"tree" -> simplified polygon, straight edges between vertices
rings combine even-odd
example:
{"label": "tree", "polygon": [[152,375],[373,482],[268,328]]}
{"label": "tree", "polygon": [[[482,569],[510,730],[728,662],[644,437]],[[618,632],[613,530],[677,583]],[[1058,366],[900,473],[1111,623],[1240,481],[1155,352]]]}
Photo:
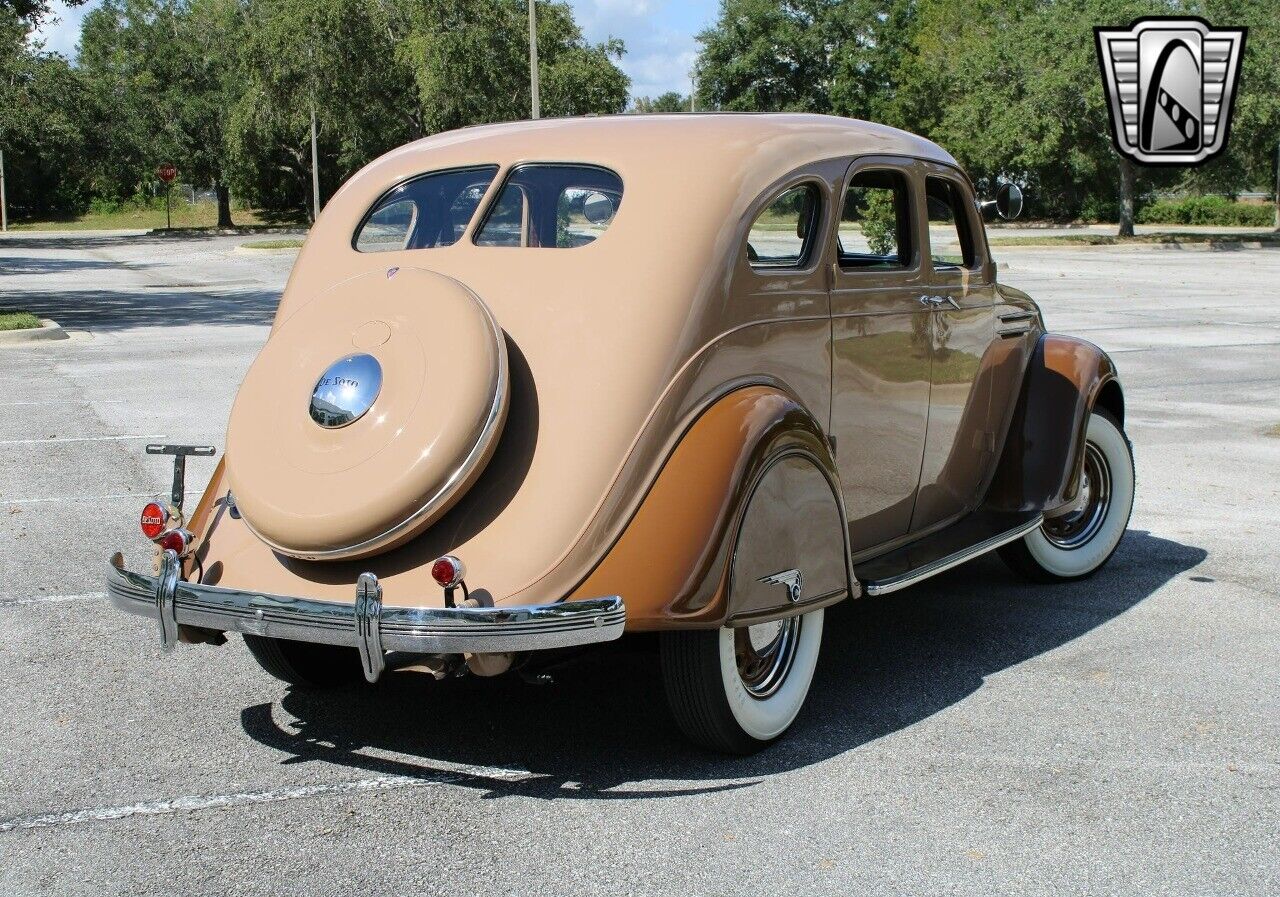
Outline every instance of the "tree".
{"label": "tree", "polygon": [[81,66],[116,119],[109,140],[131,167],[127,173],[117,170],[116,177],[132,178],[135,189],[148,178],[151,170],[161,161],[173,162],[193,182],[214,185],[218,206],[218,226],[231,227],[227,125],[241,82],[238,49],[242,41],[243,20],[238,0],[108,0],[86,17],[81,40]]}
{"label": "tree", "polygon": [[6,196],[12,211],[25,216],[72,213],[83,209],[91,194],[91,159],[95,153],[95,139],[90,123],[94,117],[93,100],[82,77],[61,56],[44,52],[29,43],[32,25],[8,8],[0,7],[0,147],[6,154]]}
{"label": "tree", "polygon": [[668,91],[654,98],[646,97],[638,97],[633,102],[631,111],[638,113],[673,113],[690,111],[690,98],[673,91]]}
{"label": "tree", "polygon": [[[31,28],[35,28],[49,18],[49,0],[0,0],[0,18],[10,14],[20,22]],[[63,0],[64,5],[71,7],[83,5],[87,0]]]}

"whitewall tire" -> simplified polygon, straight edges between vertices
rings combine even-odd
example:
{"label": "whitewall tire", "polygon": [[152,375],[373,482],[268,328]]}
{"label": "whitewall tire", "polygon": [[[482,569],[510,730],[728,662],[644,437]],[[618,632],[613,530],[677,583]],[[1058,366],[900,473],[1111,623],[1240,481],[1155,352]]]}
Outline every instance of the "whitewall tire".
{"label": "whitewall tire", "polygon": [[798,616],[748,627],[663,633],[661,641],[662,670],[667,697],[677,724],[690,739],[706,747],[728,753],[747,754],[761,749],[780,737],[795,720],[808,694],[821,646],[824,612],[820,609]]}
{"label": "whitewall tire", "polygon": [[1021,540],[1001,549],[1001,557],[1016,572],[1036,581],[1057,582],[1077,580],[1090,576],[1104,565],[1114,553],[1124,534],[1131,514],[1135,491],[1135,475],[1131,445],[1117,422],[1104,410],[1095,410],[1090,417],[1087,430],[1081,500],[1070,513],[1046,520],[1042,526]]}

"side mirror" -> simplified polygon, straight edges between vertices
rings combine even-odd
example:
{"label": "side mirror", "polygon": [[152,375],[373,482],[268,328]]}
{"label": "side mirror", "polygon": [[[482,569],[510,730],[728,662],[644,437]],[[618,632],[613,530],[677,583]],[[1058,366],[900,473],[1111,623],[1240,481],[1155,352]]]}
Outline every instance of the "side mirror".
{"label": "side mirror", "polygon": [[583,200],[583,214],[587,221],[593,224],[600,225],[609,222],[615,213],[615,204],[609,196],[601,192],[590,192]]}
{"label": "side mirror", "polygon": [[1015,183],[1003,183],[998,188],[995,200],[979,203],[980,210],[985,213],[993,208],[1000,217],[1007,220],[1013,220],[1020,216],[1023,208],[1023,195],[1021,190]]}

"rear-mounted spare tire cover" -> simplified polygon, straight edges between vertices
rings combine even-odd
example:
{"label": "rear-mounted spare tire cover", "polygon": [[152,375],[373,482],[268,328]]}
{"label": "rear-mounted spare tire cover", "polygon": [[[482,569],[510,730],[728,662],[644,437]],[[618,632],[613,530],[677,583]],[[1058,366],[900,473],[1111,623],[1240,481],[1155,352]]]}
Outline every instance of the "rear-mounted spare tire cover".
{"label": "rear-mounted spare tire cover", "polygon": [[486,305],[462,283],[442,275],[416,268],[391,268],[343,282],[305,304],[273,333],[244,379],[231,411],[226,446],[227,477],[239,511],[249,526],[266,544],[289,556],[315,560],[358,558],[384,551],[407,540],[440,517],[479,475],[496,445],[506,414],[509,381],[504,338]]}

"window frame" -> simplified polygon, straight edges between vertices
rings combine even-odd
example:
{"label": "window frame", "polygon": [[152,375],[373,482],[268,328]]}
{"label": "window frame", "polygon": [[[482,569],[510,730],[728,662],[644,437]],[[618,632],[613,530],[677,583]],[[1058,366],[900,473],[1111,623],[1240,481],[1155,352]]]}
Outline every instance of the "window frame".
{"label": "window frame", "polygon": [[527,189],[522,185],[516,185],[524,196],[521,241],[518,247],[496,244],[483,244],[478,241],[513,175],[526,168],[562,168],[591,169],[616,178],[621,187],[620,196],[625,197],[627,183],[618,172],[606,166],[595,163],[576,161],[565,161],[524,160],[512,164],[499,171],[495,178],[488,195],[481,203],[484,207],[482,214],[473,220],[468,237],[471,245],[481,249],[583,249],[598,243],[612,227],[620,211],[620,205],[609,225],[601,235],[583,246],[560,247],[556,246],[532,245],[528,242],[531,231],[532,207]]}
{"label": "window frame", "polygon": [[[823,182],[810,171],[795,176],[763,193],[752,206],[749,221],[743,233],[739,248],[739,257],[753,274],[763,276],[778,273],[790,275],[813,272],[818,267],[825,252],[825,237],[826,229],[824,219],[829,203]],[[759,265],[752,262],[748,251],[751,229],[765,211],[788,192],[805,186],[813,190],[815,196],[810,223],[801,255],[794,264]]]}
{"label": "window frame", "polygon": [[[835,264],[842,273],[853,276],[863,272],[871,273],[890,274],[919,271],[921,264],[920,242],[915,220],[916,198],[915,182],[909,159],[902,159],[898,165],[883,157],[867,158],[866,164],[858,164],[862,159],[855,160],[850,166],[843,183],[839,197],[840,214],[834,220],[834,238]],[[901,249],[901,234],[906,233],[909,239],[909,255],[907,260],[891,267],[850,265],[843,264],[840,240],[840,226],[843,222],[843,210],[850,189],[857,178],[869,172],[887,172],[899,178],[905,188],[904,210],[908,220],[898,228],[898,242]]]}
{"label": "window frame", "polygon": [[[927,254],[931,273],[940,275],[981,274],[985,272],[988,255],[985,242],[985,234],[977,217],[977,209],[972,190],[962,173],[937,163],[927,162],[921,174],[920,210],[922,217],[922,231],[929,250]],[[936,263],[934,259],[933,248],[928,219],[928,179],[935,179],[949,184],[959,200],[959,208],[952,208],[958,235],[961,241],[962,256],[966,240],[972,257],[964,264]]]}
{"label": "window frame", "polygon": [[[421,172],[402,178],[383,191],[370,205],[351,234],[350,243],[352,250],[363,255],[376,255],[387,252],[413,251],[448,248],[462,243],[472,228],[477,215],[503,171],[502,164],[494,162],[481,163],[449,167]],[[493,174],[474,211],[456,240],[449,244],[420,247],[403,246],[393,250],[361,250],[357,245],[360,235],[382,203],[395,192],[415,181],[428,177],[493,169]],[[415,202],[414,222],[406,237],[406,244],[414,237],[421,211]]]}

